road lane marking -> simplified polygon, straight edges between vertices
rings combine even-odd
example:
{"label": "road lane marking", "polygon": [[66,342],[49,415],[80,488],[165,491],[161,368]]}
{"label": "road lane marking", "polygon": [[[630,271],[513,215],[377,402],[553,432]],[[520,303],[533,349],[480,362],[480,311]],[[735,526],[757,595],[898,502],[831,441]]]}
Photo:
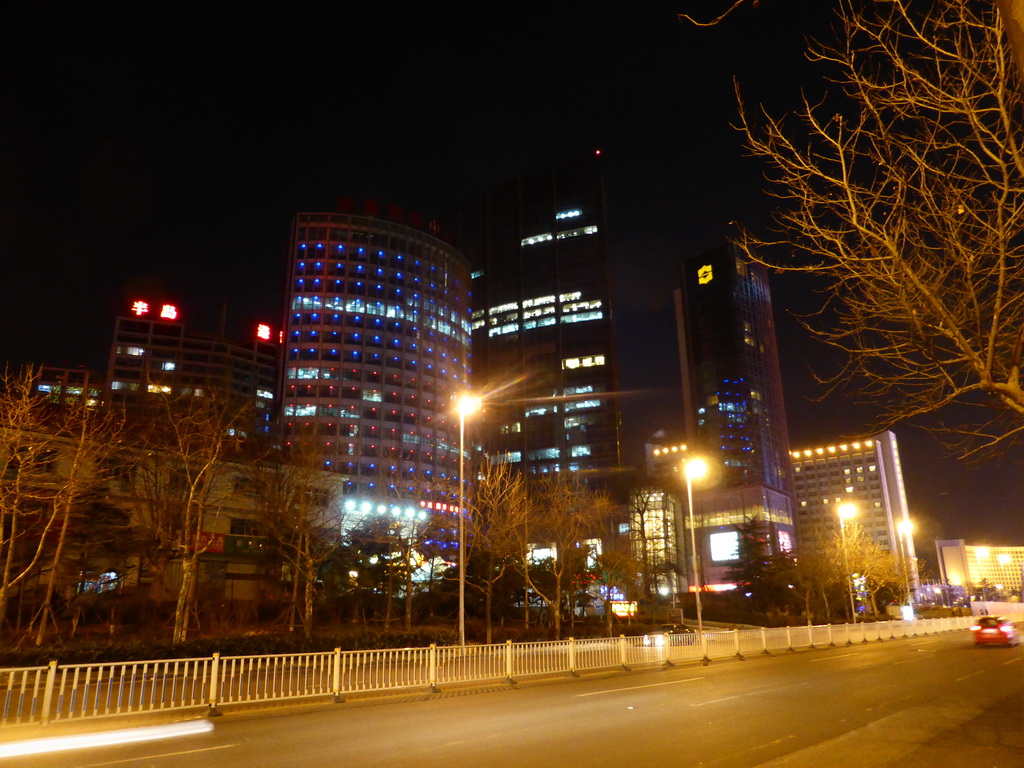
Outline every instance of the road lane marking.
{"label": "road lane marking", "polygon": [[954,682],[958,682],[969,678],[978,675],[982,674],[982,671],[977,671],[961,677],[955,678]]}
{"label": "road lane marking", "polygon": [[912,645],[922,645],[933,644],[939,642],[936,640],[927,640],[923,641],[912,643]]}
{"label": "road lane marking", "polygon": [[692,703],[688,705],[691,707],[698,707],[711,704],[718,703],[735,699],[743,697],[745,695],[753,695],[751,694],[744,694],[742,695],[738,695],[717,699],[699,703]]}
{"label": "road lane marking", "polygon": [[813,663],[816,662],[852,656],[859,655],[855,653],[849,653],[847,654],[842,654],[834,656],[829,656],[821,658],[809,660]]}
{"label": "road lane marking", "polygon": [[583,697],[634,690],[672,685],[699,680],[705,679],[704,675],[699,677],[689,678],[677,681],[666,682],[646,685],[628,687],[626,688],[608,689],[589,693],[577,694],[576,697]]}
{"label": "road lane marking", "polygon": [[206,752],[230,748],[238,747],[240,744],[230,744],[218,746],[152,755],[148,755],[142,758],[137,757],[99,763],[87,764],[80,768],[101,768],[104,766],[109,766],[126,763],[137,763],[141,760],[159,759],[164,757],[177,756]]}
{"label": "road lane marking", "polygon": [[1018,657],[1001,663],[1003,665],[1018,663],[1022,660]]}

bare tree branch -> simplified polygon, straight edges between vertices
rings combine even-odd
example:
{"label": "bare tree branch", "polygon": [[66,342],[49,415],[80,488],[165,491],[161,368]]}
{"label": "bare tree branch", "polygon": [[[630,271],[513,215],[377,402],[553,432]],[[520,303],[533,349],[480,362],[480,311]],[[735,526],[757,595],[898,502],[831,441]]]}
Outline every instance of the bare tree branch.
{"label": "bare tree branch", "polygon": [[819,339],[846,353],[847,363],[838,374],[820,379],[833,387],[855,383],[860,399],[880,406],[879,429],[908,418],[968,405],[983,417],[959,416],[948,428],[964,454],[1010,441],[1024,428],[1024,384],[1021,380],[1024,324],[1024,155],[1021,145],[1024,92],[998,15],[992,5],[943,0],[923,5],[894,0],[863,5],[842,0],[839,12],[843,36],[836,44],[811,43],[809,57],[838,74],[844,97],[813,102],[804,96],[800,110],[787,119],[750,111],[740,97],[740,126],[752,154],[768,160],[769,193],[778,200],[775,235],[767,238],[742,229],[737,241],[750,257],[779,269],[814,273],[827,279],[828,293],[820,314],[803,322]]}

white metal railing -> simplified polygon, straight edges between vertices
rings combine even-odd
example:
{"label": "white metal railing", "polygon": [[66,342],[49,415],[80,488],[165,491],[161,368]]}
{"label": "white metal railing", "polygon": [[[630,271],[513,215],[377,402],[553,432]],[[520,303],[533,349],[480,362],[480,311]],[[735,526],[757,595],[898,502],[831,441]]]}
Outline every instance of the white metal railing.
{"label": "white metal railing", "polygon": [[213,714],[223,705],[330,696],[340,701],[346,694],[409,689],[437,689],[438,685],[505,680],[619,667],[628,668],[791,651],[801,648],[864,643],[964,629],[972,625],[971,616],[938,619],[757,629],[558,641],[356,651],[240,656],[130,662],[60,665],[55,661],[44,667],[0,668],[0,726],[202,708]]}
{"label": "white metal railing", "polygon": [[210,673],[217,660],[216,655],[212,658],[203,658],[94,664],[50,665],[56,679],[49,701],[45,702],[41,713],[44,718],[63,720],[179,709],[205,705],[208,700]]}

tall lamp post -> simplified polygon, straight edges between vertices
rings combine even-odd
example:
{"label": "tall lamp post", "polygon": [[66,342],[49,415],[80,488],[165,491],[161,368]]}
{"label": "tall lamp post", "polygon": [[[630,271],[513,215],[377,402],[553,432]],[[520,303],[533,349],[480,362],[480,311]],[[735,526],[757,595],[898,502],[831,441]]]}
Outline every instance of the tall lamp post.
{"label": "tall lamp post", "polygon": [[466,417],[477,411],[480,406],[480,398],[465,394],[459,399],[457,408],[459,415],[459,502],[458,515],[459,593],[458,625],[460,646],[465,646],[465,583],[466,577],[465,522],[465,479],[464,474],[465,452],[465,425]]}
{"label": "tall lamp post", "polygon": [[845,576],[847,582],[851,612],[851,621],[856,624],[856,611],[854,597],[852,575],[850,571],[847,541],[845,531],[845,521],[857,515],[857,507],[853,504],[847,503],[839,506],[838,513],[841,533]]}
{"label": "tall lamp post", "polygon": [[899,537],[904,579],[907,592],[907,600],[913,616],[914,601],[909,579],[910,568],[909,567],[909,543],[913,528],[912,522],[908,519],[903,519],[897,525],[897,529]]}
{"label": "tall lamp post", "polygon": [[701,458],[692,458],[683,461],[683,470],[686,484],[689,522],[691,542],[691,556],[695,590],[695,598],[698,632],[703,632],[702,620],[701,589],[701,583],[698,566],[692,492],[692,481],[703,477],[707,474],[708,468],[707,463]]}

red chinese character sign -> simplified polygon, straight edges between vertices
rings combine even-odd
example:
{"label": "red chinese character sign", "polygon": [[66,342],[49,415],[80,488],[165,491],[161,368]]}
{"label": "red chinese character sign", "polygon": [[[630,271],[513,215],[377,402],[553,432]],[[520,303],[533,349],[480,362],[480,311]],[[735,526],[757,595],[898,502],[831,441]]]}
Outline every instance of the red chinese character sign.
{"label": "red chinese character sign", "polygon": [[265,341],[269,341],[271,337],[271,330],[269,325],[265,324],[258,324],[256,334],[258,338]]}
{"label": "red chinese character sign", "polygon": [[[151,310],[151,305],[149,301],[140,299],[134,301],[131,305],[131,313],[136,316],[144,316],[150,314]],[[159,312],[159,318],[167,320],[177,320],[179,316],[177,305],[167,304],[161,304]]]}

